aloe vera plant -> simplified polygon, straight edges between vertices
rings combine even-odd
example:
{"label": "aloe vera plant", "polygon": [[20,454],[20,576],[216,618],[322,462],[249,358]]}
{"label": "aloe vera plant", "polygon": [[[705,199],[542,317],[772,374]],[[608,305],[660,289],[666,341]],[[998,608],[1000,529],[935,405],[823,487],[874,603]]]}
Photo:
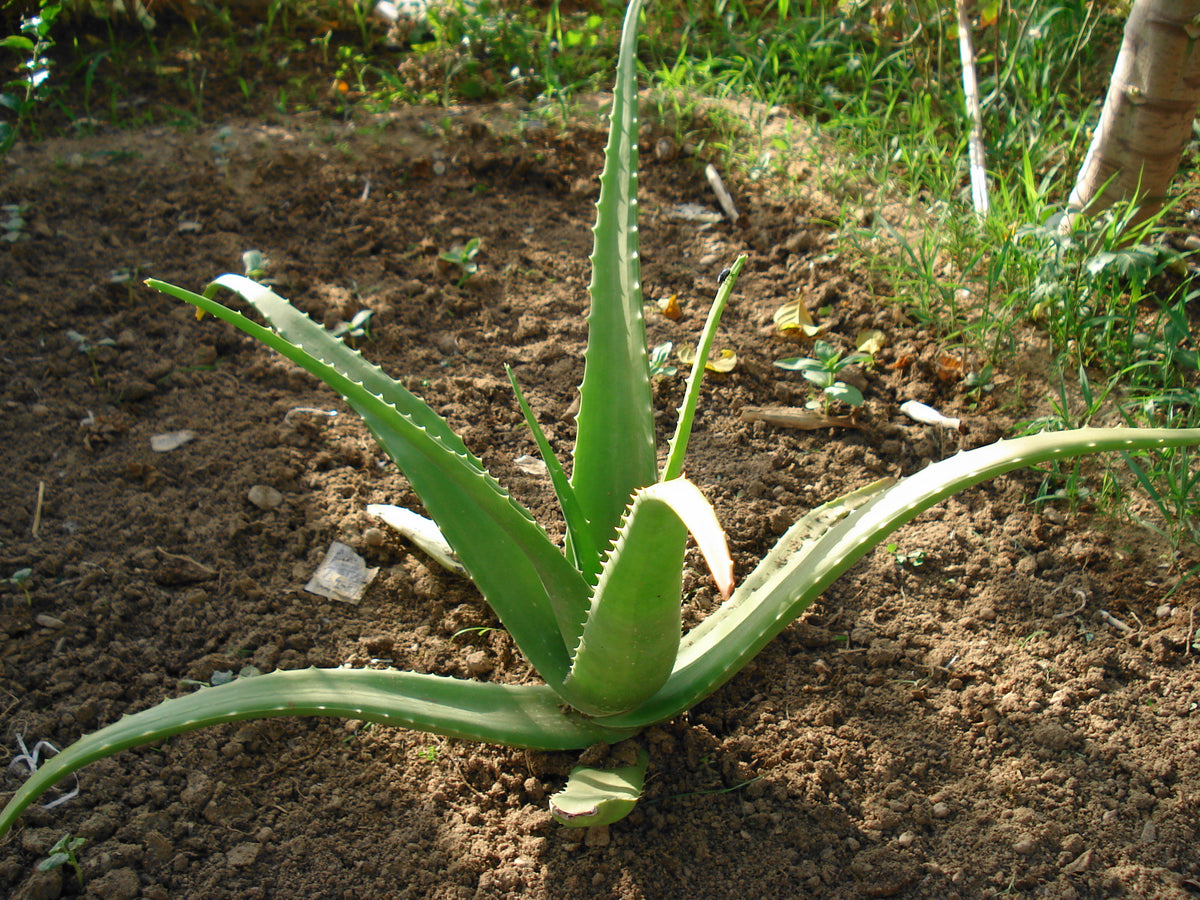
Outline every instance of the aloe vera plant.
{"label": "aloe vera plant", "polygon": [[[201,295],[154,280],[148,284],[231,323],[319,377],[344,398],[407,477],[463,566],[543,682],[539,684],[501,684],[398,671],[327,669],[282,671],[201,690],[129,716],[77,741],[36,770],[0,813],[1,835],[45,789],[94,760],[190,730],[230,721],[273,716],[341,716],[468,739],[548,750],[582,749],[598,741],[618,742],[692,707],[732,677],[859,558],[920,512],[959,490],[1020,467],[1074,455],[1200,443],[1200,430],[1086,430],[1029,436],[960,454],[899,482],[880,481],[820,506],[796,522],[736,589],[723,534],[699,488],[682,477],[683,458],[717,321],[746,261],[739,258],[722,284],[703,331],[674,434],[661,470],[658,466],[637,249],[635,44],[641,0],[632,0],[622,35],[612,118],[596,222],[588,340],[572,471],[568,478],[519,391],[515,394],[545,460],[567,524],[565,547],[556,546],[529,513],[507,494],[441,418],[405,388],[266,287],[241,276],[223,275]],[[576,769],[550,806],[556,818],[567,825],[604,824],[628,814],[641,792],[648,758],[642,752],[634,765],[615,770]],[[689,531],[706,555],[724,602],[698,626],[681,634],[681,576]],[[214,300],[220,290],[234,290],[267,321],[266,327]]]}

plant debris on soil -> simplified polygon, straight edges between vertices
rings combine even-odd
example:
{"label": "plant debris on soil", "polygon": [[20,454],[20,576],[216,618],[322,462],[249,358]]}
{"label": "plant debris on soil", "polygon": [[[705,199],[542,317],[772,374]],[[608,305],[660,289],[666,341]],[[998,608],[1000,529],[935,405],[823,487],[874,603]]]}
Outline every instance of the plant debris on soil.
{"label": "plant debris on soil", "polygon": [[[548,480],[520,460],[536,452],[502,370],[510,363],[557,453],[569,455],[582,360],[593,211],[604,136],[601,122],[561,129],[498,106],[473,111],[412,109],[355,124],[304,118],[228,122],[193,133],[157,128],[22,144],[5,165],[0,203],[24,204],[25,230],[2,250],[0,579],[31,568],[28,582],[0,581],[0,735],[10,758],[40,740],[60,748],[122,715],[227,678],[302,666],[388,666],[464,677],[520,682],[532,674],[470,583],[441,569],[365,512],[374,502],[420,507],[349,408],[312,378],[235,331],[140,285],[147,275],[198,289],[257,249],[275,289],[330,329],[372,311],[360,349],[428,401],[553,533],[561,533]],[[23,898],[458,898],[1185,897],[1200,895],[1200,687],[1194,589],[1162,564],[1164,547],[1141,532],[1029,502],[1040,476],[1020,473],[967,492],[926,514],[864,559],[736,678],[690,713],[636,738],[652,757],[646,796],[628,820],[585,832],[555,826],[545,807],[578,756],[478,745],[348,721],[280,718],[207,729],[104,760],[79,772],[78,796],[51,809],[31,808],[0,846],[0,893]],[[687,472],[714,502],[743,575],[798,516],[845,491],[998,438],[1012,421],[999,395],[971,403],[961,382],[942,377],[937,335],[910,322],[830,252],[835,237],[822,203],[726,176],[743,221],[688,215],[695,206],[718,212],[698,158],[652,152],[662,134],[649,124],[643,137],[642,261],[650,344],[695,342],[722,270],[743,252],[751,256],[716,341],[737,355],[733,371],[708,375]],[[852,428],[792,429],[741,414],[750,407],[804,407],[812,386],[771,362],[806,350],[776,333],[774,311],[800,295],[847,353],[861,330],[882,331],[887,345],[853,375],[867,399]],[[351,545],[380,574],[357,606],[317,597],[303,588],[334,540]],[[719,603],[697,558],[685,584],[688,628]],[[684,387],[682,373],[654,380],[663,435],[668,434]],[[64,833],[78,838],[83,885],[69,866],[35,871]],[[961,433],[918,423],[898,412],[911,399],[963,420]],[[479,238],[472,275],[441,258]],[[0,784],[11,793],[24,773],[18,766]],[[675,294],[678,320],[657,311]]]}

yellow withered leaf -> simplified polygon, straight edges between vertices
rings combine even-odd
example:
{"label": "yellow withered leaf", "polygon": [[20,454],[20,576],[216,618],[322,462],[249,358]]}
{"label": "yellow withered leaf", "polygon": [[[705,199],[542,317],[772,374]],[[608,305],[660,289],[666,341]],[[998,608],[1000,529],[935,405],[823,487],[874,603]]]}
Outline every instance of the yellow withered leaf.
{"label": "yellow withered leaf", "polygon": [[677,321],[682,318],[682,311],[678,301],[678,294],[673,294],[668,298],[657,301],[660,312],[663,316],[673,321]]}
{"label": "yellow withered leaf", "polygon": [[[738,360],[735,352],[728,349],[722,349],[714,354],[710,354],[705,366],[706,370],[718,373],[729,373],[736,367]],[[689,344],[679,346],[676,356],[683,365],[691,365],[696,359],[696,348]]]}
{"label": "yellow withered leaf", "polygon": [[855,340],[856,349],[860,352],[866,353],[874,356],[885,346],[887,341],[886,336],[882,331],[876,330],[864,330],[858,334]]}
{"label": "yellow withered leaf", "polygon": [[820,329],[814,322],[806,307],[802,298],[799,297],[785,304],[777,310],[773,317],[776,327],[782,330],[800,330],[810,337],[819,333]]}

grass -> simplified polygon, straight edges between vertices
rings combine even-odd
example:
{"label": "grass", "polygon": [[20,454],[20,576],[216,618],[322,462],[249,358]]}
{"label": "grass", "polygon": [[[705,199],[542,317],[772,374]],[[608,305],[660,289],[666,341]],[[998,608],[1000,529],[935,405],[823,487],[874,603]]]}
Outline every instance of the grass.
{"label": "grass", "polygon": [[[646,18],[640,63],[678,143],[749,178],[773,178],[785,187],[798,165],[806,171],[806,187],[839,199],[839,252],[872,285],[933,332],[946,349],[1001,372],[1012,367],[1031,328],[1050,338],[1059,390],[1050,408],[1030,416],[1025,428],[1063,427],[1094,419],[1183,426],[1200,424],[1197,366],[1188,305],[1193,296],[1180,255],[1161,250],[1160,235],[1178,212],[1146,225],[1131,247],[1116,239],[1125,211],[1118,210],[1083,234],[1059,236],[1052,216],[1069,192],[1097,116],[1124,21],[1083,0],[1015,0],[989,21],[985,4],[975,32],[993,210],[982,224],[970,217],[964,112],[953,8],[933,2],[840,4],[771,0],[664,0]],[[614,51],[624,4],[520,4],[506,0],[449,3],[421,26],[399,29],[390,38],[349,5],[329,0],[272,1],[262,21],[238,21],[218,3],[207,7],[203,27],[161,15],[154,31],[120,18],[80,18],[56,30],[54,81],[48,100],[25,124],[27,137],[106,120],[124,126],[166,121],[186,126],[234,113],[263,116],[310,111],[346,118],[399,103],[455,103],[519,98],[565,122],[579,93],[603,88]],[[1186,452],[1136,457],[1133,478],[1048,470],[1045,494],[1132,512],[1165,532],[1175,550],[1194,546],[1200,517]],[[785,130],[766,133],[767,110],[777,105],[818,130],[815,141]],[[145,109],[139,87],[152,78],[166,87],[171,109]],[[754,101],[754,115],[722,113],[711,99]]]}

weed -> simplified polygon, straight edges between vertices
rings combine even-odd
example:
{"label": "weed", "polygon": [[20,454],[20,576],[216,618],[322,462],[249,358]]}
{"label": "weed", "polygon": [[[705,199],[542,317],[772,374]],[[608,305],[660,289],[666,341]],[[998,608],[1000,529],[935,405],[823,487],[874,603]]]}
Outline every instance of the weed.
{"label": "weed", "polygon": [[23,592],[28,606],[32,606],[32,597],[29,588],[29,584],[32,577],[32,569],[28,568],[23,568],[16,571],[5,580],[9,583],[20,588]]}
{"label": "weed", "polygon": [[16,51],[23,56],[20,76],[5,83],[0,89],[0,107],[8,110],[15,116],[16,122],[0,122],[0,159],[4,158],[15,144],[22,126],[28,119],[37,103],[45,99],[52,62],[47,53],[55,45],[49,34],[61,10],[61,4],[40,0],[39,13],[22,21],[19,34],[8,35],[0,40],[0,48]]}
{"label": "weed", "polygon": [[438,258],[446,270],[450,272],[457,270],[458,277],[457,286],[462,287],[478,270],[478,264],[476,258],[480,250],[481,238],[475,237],[463,244],[456,244],[451,249],[440,254]]}
{"label": "weed", "polygon": [[810,401],[808,408],[819,408],[828,415],[833,403],[840,402],[852,407],[860,407],[864,401],[861,391],[853,385],[841,380],[839,376],[847,367],[873,361],[868,353],[857,352],[844,356],[834,345],[822,340],[816,340],[813,345],[814,357],[795,357],[776,360],[774,366],[790,371],[800,371],[804,378],[823,390],[821,399]]}
{"label": "weed", "polygon": [[47,858],[39,862],[36,867],[38,871],[44,872],[67,865],[73,869],[79,883],[83,885],[83,875],[77,852],[83,845],[87,843],[87,839],[82,837],[74,837],[68,832],[61,837],[50,849]]}

